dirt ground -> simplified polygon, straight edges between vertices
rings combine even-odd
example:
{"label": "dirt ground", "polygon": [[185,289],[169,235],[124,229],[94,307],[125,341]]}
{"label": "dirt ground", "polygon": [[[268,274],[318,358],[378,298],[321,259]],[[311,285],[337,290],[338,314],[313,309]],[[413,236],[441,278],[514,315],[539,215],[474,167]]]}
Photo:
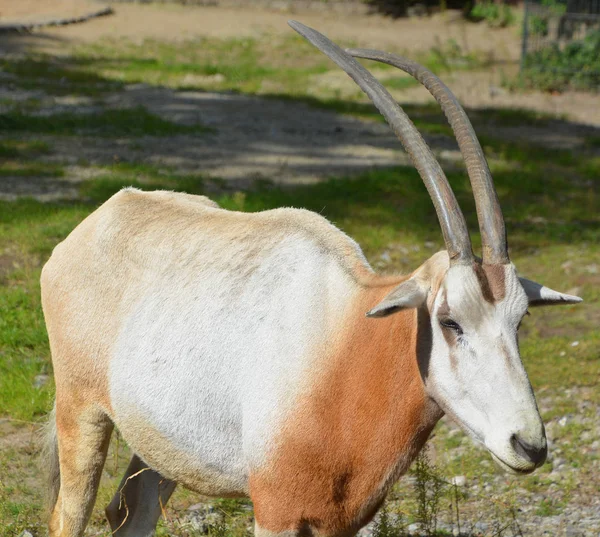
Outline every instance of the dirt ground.
{"label": "dirt ground", "polygon": [[[203,173],[240,184],[262,177],[289,184],[316,182],[331,175],[356,174],[373,167],[389,167],[408,160],[386,126],[315,109],[302,104],[217,92],[178,92],[165,88],[131,84],[100,102],[82,97],[50,97],[38,90],[23,90],[0,84],[0,99],[15,101],[31,97],[41,101],[44,114],[65,111],[81,113],[120,106],[142,106],[168,120],[192,124],[198,118],[217,131],[200,139],[185,136],[157,139],[151,137],[135,145],[115,138],[99,145],[94,138],[79,137],[52,140],[55,151],[52,159],[69,164],[65,179],[39,178],[26,182],[6,178],[0,190],[0,198],[10,200],[30,195],[42,200],[77,197],[77,183],[88,178],[72,158],[73,154],[99,166],[122,160],[135,160],[180,168],[188,173],[197,169],[200,162]],[[399,51],[409,56],[454,39],[464,51],[483,51],[495,62],[493,67],[479,71],[456,71],[444,74],[443,79],[468,109],[521,108],[553,114],[562,119],[540,126],[491,127],[492,133],[480,129],[480,134],[531,141],[547,147],[580,148],[594,126],[600,126],[600,110],[598,94],[511,93],[501,87],[502,76],[517,70],[520,45],[517,27],[490,30],[485,24],[466,24],[456,11],[428,18],[396,20],[376,15],[366,16],[307,12],[294,14],[258,10],[116,3],[113,15],[67,26],[44,28],[27,35],[5,35],[0,38],[0,52],[20,54],[29,50],[59,55],[80,43],[92,43],[102,39],[143,41],[148,38],[175,41],[202,36],[223,37],[290,34],[287,20],[293,16],[336,39],[366,47]],[[1,19],[55,14],[66,16],[97,8],[100,4],[84,0],[0,0]],[[460,159],[454,141],[446,137],[428,135],[427,140],[445,167]],[[341,97],[357,89],[343,72],[331,71],[314,79],[314,84],[336,89]],[[432,103],[432,97],[421,86],[392,91],[400,103]]]}
{"label": "dirt ground", "polygon": [[[584,92],[555,94],[536,92],[512,93],[501,87],[503,78],[513,76],[517,72],[520,52],[520,28],[516,26],[500,29],[490,29],[486,24],[467,24],[457,11],[425,18],[396,20],[378,15],[348,15],[343,17],[336,13],[319,12],[291,13],[265,11],[256,9],[241,9],[184,6],[165,4],[146,5],[113,3],[114,15],[64,27],[46,28],[27,36],[19,36],[18,44],[34,50],[60,54],[66,44],[88,43],[107,38],[118,40],[124,38],[139,42],[148,39],[186,40],[201,36],[225,38],[283,34],[288,35],[291,31],[287,25],[289,18],[297,18],[306,24],[314,26],[331,38],[354,43],[359,46],[394,51],[410,56],[447,42],[452,38],[465,52],[476,51],[485,55],[495,63],[492,68],[477,72],[456,71],[444,76],[444,80],[464,105],[473,108],[497,107],[522,108],[554,114],[587,125],[600,125],[600,101],[597,94]],[[59,14],[78,13],[86,9],[97,8],[100,4],[86,0],[19,0],[0,0],[0,20],[7,18],[29,17],[36,13],[50,14],[53,9]],[[405,89],[398,97],[402,102],[427,102],[432,98],[420,87]],[[0,41],[0,51],[10,51],[16,43],[15,38],[6,37]]]}
{"label": "dirt ground", "polygon": [[[362,46],[406,51],[427,50],[439,42],[454,39],[467,49],[471,47],[488,52],[503,59],[516,60],[519,54],[519,43],[513,37],[516,30],[512,28],[490,32],[486,25],[466,25],[458,11],[427,18],[397,20],[377,15],[364,16],[351,14],[341,17],[338,13],[316,12],[295,13],[267,11],[255,9],[183,6],[172,4],[141,5],[137,4],[117,3],[112,5],[115,12],[112,16],[66,27],[45,29],[44,33],[61,40],[92,42],[105,37],[141,40],[148,38],[176,40],[184,40],[200,36],[221,38],[258,36],[267,33],[290,33],[287,20],[297,17],[308,25],[315,26],[333,38],[355,41]],[[54,12],[62,15],[97,9],[100,4],[85,0],[0,0],[0,20],[7,18],[13,19],[38,14],[48,15]]]}
{"label": "dirt ground", "polygon": [[97,2],[90,0],[0,0],[0,23],[17,22],[29,22],[52,18],[61,19],[79,17],[97,11],[103,6]]}

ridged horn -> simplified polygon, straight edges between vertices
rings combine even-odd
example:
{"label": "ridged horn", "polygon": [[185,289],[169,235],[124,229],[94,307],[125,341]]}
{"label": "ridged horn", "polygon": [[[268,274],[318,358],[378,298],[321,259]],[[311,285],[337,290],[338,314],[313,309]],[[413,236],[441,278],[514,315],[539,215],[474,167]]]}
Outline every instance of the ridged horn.
{"label": "ridged horn", "polygon": [[470,239],[464,217],[452,190],[442,169],[424,140],[412,122],[383,86],[375,79],[373,75],[348,54],[320,33],[296,21],[288,21],[291,27],[330,58],[347,73],[366,94],[385,118],[411,158],[429,193],[436,211],[450,260],[450,264],[471,264],[474,260]]}
{"label": "ridged horn", "polygon": [[382,62],[398,68],[412,76],[426,88],[441,106],[453,130],[462,153],[473,190],[482,240],[482,261],[487,264],[509,264],[508,248],[504,221],[498,198],[490,171],[482,149],[470,121],[461,105],[447,86],[434,74],[422,65],[394,54],[365,49],[347,49],[346,52],[352,56]]}

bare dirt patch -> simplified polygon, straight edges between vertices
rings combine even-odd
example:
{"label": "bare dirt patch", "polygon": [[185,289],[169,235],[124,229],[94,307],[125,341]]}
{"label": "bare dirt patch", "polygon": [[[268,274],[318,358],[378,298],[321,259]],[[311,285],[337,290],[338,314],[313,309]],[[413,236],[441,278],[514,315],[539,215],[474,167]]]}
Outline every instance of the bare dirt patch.
{"label": "bare dirt patch", "polygon": [[0,0],[0,24],[5,25],[16,23],[28,24],[42,21],[76,19],[96,12],[105,7],[97,2],[86,0],[54,0],[50,1],[30,0]]}
{"label": "bare dirt patch", "polygon": [[0,449],[13,448],[11,449],[28,450],[33,452],[40,447],[40,427],[35,424],[25,423],[5,418],[0,418]]}
{"label": "bare dirt patch", "polygon": [[515,28],[491,30],[485,25],[475,25],[464,22],[460,12],[450,11],[444,15],[415,19],[393,19],[377,15],[368,16],[353,14],[341,16],[337,13],[320,13],[310,12],[294,14],[268,11],[260,9],[206,7],[162,5],[114,4],[115,15],[107,18],[93,20],[83,25],[44,30],[47,35],[74,42],[91,42],[107,37],[113,39],[126,38],[141,41],[145,39],[164,39],[178,41],[200,37],[230,38],[241,37],[257,37],[265,34],[288,35],[293,31],[287,25],[288,20],[296,17],[306,24],[315,27],[332,38],[366,47],[380,48],[407,52],[425,50],[451,39],[467,50],[477,50],[492,54],[498,58],[516,60],[519,55],[519,42],[514,38]]}

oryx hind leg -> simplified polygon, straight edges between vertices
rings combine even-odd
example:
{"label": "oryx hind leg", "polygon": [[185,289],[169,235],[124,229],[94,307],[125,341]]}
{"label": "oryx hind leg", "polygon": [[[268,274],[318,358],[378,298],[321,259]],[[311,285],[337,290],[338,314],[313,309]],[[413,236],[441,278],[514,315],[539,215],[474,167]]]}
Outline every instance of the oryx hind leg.
{"label": "oryx hind leg", "polygon": [[52,511],[49,525],[50,537],[79,537],[83,534],[92,511],[113,427],[112,422],[103,411],[94,405],[83,405],[67,397],[60,397],[57,393],[55,425],[59,467],[60,471],[58,496]]}
{"label": "oryx hind leg", "polygon": [[106,515],[112,531],[116,537],[150,537],[153,533],[164,507],[175,489],[176,483],[163,477],[134,455],[128,467],[116,493],[106,509]]}

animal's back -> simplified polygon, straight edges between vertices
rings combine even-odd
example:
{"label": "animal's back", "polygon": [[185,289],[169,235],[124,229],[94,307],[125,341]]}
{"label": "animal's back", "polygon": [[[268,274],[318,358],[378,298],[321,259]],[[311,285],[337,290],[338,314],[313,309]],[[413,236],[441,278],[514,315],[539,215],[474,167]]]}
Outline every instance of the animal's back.
{"label": "animal's back", "polygon": [[165,192],[144,193],[126,189],[91,214],[55,251],[43,272],[43,300],[55,367],[66,392],[80,385],[111,416],[135,451],[166,476],[178,475],[180,481],[203,493],[222,494],[245,493],[248,468],[260,463],[268,447],[268,441],[294,403],[301,378],[317,367],[322,351],[356,290],[372,274],[357,244],[317,214],[295,209],[281,209],[251,214],[225,211],[206,198]]}

